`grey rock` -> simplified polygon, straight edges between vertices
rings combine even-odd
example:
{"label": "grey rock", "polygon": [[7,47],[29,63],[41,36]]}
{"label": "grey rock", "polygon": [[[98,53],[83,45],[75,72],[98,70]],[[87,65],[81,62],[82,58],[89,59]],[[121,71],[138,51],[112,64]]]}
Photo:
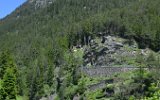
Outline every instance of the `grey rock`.
{"label": "grey rock", "polygon": [[29,0],[29,3],[34,3],[35,7],[35,9],[42,8],[46,7],[46,6],[51,4],[55,2],[55,0]]}
{"label": "grey rock", "polygon": [[91,85],[88,86],[89,90],[92,91],[96,90],[97,89],[101,89],[106,87],[106,84],[110,84],[114,82],[114,80],[113,79],[109,79],[107,80],[103,80],[98,83]]}
{"label": "grey rock", "polygon": [[73,98],[73,100],[80,100],[80,97],[77,95],[76,94]]}
{"label": "grey rock", "polygon": [[55,100],[56,94],[52,94],[54,95],[51,95],[47,97],[43,97],[39,100]]}
{"label": "grey rock", "polygon": [[119,47],[123,47],[123,44],[118,42],[117,42],[113,44],[115,45],[113,46]]}

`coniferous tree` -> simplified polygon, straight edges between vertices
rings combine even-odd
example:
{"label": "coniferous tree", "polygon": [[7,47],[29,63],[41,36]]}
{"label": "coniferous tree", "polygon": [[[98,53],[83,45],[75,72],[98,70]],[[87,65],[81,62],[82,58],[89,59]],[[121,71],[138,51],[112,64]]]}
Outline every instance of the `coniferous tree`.
{"label": "coniferous tree", "polygon": [[4,52],[3,52],[0,57],[0,77],[2,80],[4,73],[5,75],[5,72],[7,68],[12,66],[13,64],[12,59],[8,51]]}
{"label": "coniferous tree", "polygon": [[51,86],[52,86],[54,82],[53,77],[54,79],[54,66],[50,65],[48,66],[49,68],[48,69],[47,76],[47,80],[46,80],[48,85]]}
{"label": "coniferous tree", "polygon": [[4,99],[15,99],[17,94],[18,94],[18,87],[19,89],[18,83],[18,79],[17,81],[18,75],[18,70],[15,64],[14,63],[13,58],[12,58],[10,53],[7,51],[8,52],[4,52],[1,54],[0,61],[1,76],[0,74],[1,77],[0,77],[2,80],[2,87],[0,93],[1,91],[0,97]]}
{"label": "coniferous tree", "polygon": [[158,33],[160,32],[156,33],[155,40],[155,48],[158,52],[160,49],[160,33]]}
{"label": "coniferous tree", "polygon": [[3,82],[2,86],[3,88],[3,98],[6,99],[16,99],[16,96],[18,92],[17,91],[17,86],[16,82],[17,84],[16,80],[17,82],[16,76],[14,72],[14,69],[12,68],[7,68],[6,72],[5,73],[3,78]]}
{"label": "coniferous tree", "polygon": [[147,59],[147,63],[148,67],[154,67],[156,62],[156,59],[153,53],[150,53]]}

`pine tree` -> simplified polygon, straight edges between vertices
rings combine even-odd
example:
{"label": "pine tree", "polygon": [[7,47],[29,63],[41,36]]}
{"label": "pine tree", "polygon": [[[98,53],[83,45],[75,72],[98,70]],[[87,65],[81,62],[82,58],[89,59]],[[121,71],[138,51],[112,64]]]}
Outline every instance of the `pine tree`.
{"label": "pine tree", "polygon": [[39,100],[42,95],[44,91],[42,90],[44,83],[44,78],[43,74],[44,76],[44,71],[43,67],[41,63],[38,63],[40,62],[36,59],[33,66],[34,66],[33,69],[34,67],[31,77],[31,83],[29,84],[30,86],[30,92],[29,97],[30,99],[34,99]]}
{"label": "pine tree", "polygon": [[150,53],[150,54],[147,59],[147,65],[150,67],[154,67],[155,65],[156,59],[153,53]]}
{"label": "pine tree", "polygon": [[0,78],[2,79],[6,69],[8,68],[11,62],[10,63],[11,59],[11,58],[8,52],[3,52],[0,57]]}
{"label": "pine tree", "polygon": [[3,80],[0,80],[0,100],[4,100],[3,93],[4,95],[4,88],[2,86]]}
{"label": "pine tree", "polygon": [[53,80],[54,76],[54,66],[50,65],[49,66],[47,74],[47,84],[50,86],[52,86],[54,82]]}
{"label": "pine tree", "polygon": [[0,78],[2,82],[0,91],[1,92],[0,95],[0,100],[3,99],[1,100],[6,99],[15,99],[17,94],[18,94],[18,84],[17,86],[18,80],[17,82],[18,75],[18,71],[16,65],[15,65],[10,53],[7,51],[5,52],[3,52],[0,57]]}
{"label": "pine tree", "polygon": [[3,91],[3,98],[8,99],[16,99],[17,92],[17,88],[16,81],[16,79],[17,81],[16,76],[14,72],[14,69],[12,68],[7,68],[3,78],[3,85],[2,83]]}
{"label": "pine tree", "polygon": [[139,52],[139,53],[136,58],[136,62],[138,63],[139,67],[138,77],[141,79],[143,76],[143,68],[141,67],[144,67],[144,61],[145,63],[143,55]]}

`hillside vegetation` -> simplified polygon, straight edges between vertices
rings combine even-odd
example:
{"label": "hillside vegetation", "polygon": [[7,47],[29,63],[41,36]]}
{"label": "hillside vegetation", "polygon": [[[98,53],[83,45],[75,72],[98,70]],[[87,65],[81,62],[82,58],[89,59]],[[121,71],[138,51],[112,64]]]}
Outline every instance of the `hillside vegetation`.
{"label": "hillside vegetation", "polygon": [[[0,21],[0,50],[1,54],[0,63],[0,100],[9,99],[36,100],[38,100],[43,97],[55,96],[56,99],[61,100],[68,100],[72,99],[76,96],[82,99],[93,100],[98,99],[103,100],[104,98],[125,100],[139,98],[145,98],[149,100],[153,98],[159,98],[159,87],[159,80],[158,76],[159,66],[159,56],[158,52],[160,49],[160,7],[159,9],[160,1],[158,0],[86,0],[45,0],[50,3],[41,2],[41,4],[37,3],[41,0],[28,0],[11,14]],[[95,40],[96,38],[100,38],[100,33],[104,36],[118,36],[121,38],[128,39],[129,43],[134,41],[138,44],[137,51],[141,49],[150,48],[151,53],[146,56],[137,55],[136,60],[128,59],[124,63],[136,65],[141,68],[136,72],[132,72],[125,78],[118,75],[118,77],[111,77],[111,79],[120,79],[119,84],[113,83],[109,86],[114,87],[118,86],[120,88],[117,93],[108,96],[104,96],[103,93],[109,87],[91,92],[86,89],[88,84],[93,81],[97,81],[97,79],[92,79],[78,72],[80,66],[84,65],[84,60],[83,58],[85,49],[76,49],[78,52],[73,52],[75,46],[81,46],[82,48],[89,47],[91,39]],[[157,70],[147,71],[142,71],[141,67],[145,67],[155,67]],[[129,88],[121,83],[121,81],[128,82],[127,85],[133,85],[133,88]],[[107,78],[103,76],[102,80]],[[130,94],[126,94],[129,90]]]}

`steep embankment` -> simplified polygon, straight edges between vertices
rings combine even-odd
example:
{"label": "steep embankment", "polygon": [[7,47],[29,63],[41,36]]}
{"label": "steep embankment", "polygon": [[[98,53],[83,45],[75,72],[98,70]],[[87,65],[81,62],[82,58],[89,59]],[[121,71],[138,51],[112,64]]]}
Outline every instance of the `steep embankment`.
{"label": "steep embankment", "polygon": [[[82,79],[87,82],[84,82],[85,85],[84,85],[86,89],[84,93],[89,100],[89,98],[96,99],[101,99],[100,100],[105,98],[110,99],[115,99],[116,95],[121,95],[118,93],[125,93],[123,94],[127,96],[125,98],[129,98],[129,97],[132,93],[132,92],[141,87],[140,82],[136,83],[137,78],[139,72],[144,73],[146,75],[144,79],[142,79],[144,83],[146,86],[143,87],[148,88],[147,84],[151,84],[149,83],[145,83],[147,81],[154,81],[151,79],[149,79],[149,74],[147,74],[155,68],[148,68],[150,64],[150,60],[148,60],[153,58],[149,55],[153,55],[152,54],[156,55],[156,59],[159,55],[159,54],[154,52],[151,50],[147,48],[148,49],[139,49],[137,44],[135,41],[122,38],[121,38],[117,36],[113,36],[101,34],[100,36],[99,34],[94,38],[90,38],[87,45],[83,46],[79,45],[73,50],[75,54],[83,54],[83,64],[81,68],[79,69],[82,73]],[[130,84],[131,86],[130,88],[128,87]],[[77,95],[74,97],[77,98]],[[137,94],[141,94],[139,93],[137,92]],[[78,56],[82,57],[81,55]],[[121,94],[122,97],[119,98],[123,98]],[[123,91],[120,90],[122,89]]]}

